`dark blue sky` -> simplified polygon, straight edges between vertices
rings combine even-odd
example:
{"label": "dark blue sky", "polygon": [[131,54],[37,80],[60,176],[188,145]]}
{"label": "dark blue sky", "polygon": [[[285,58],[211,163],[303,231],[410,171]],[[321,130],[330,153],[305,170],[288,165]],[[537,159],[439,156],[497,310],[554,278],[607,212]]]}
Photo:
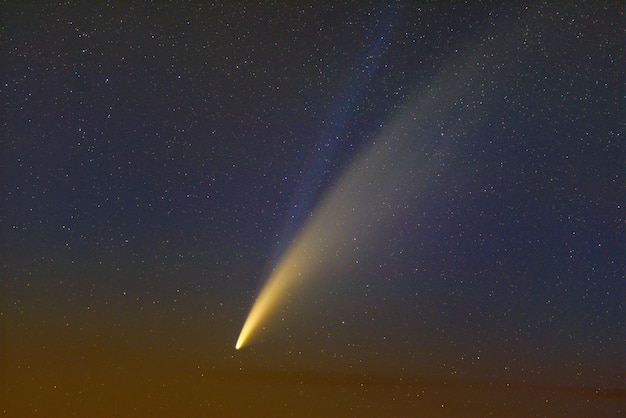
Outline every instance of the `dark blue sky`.
{"label": "dark blue sky", "polygon": [[[624,412],[624,164],[623,7],[619,2],[533,3],[525,7],[505,3],[463,4],[370,3],[331,7],[237,4],[208,5],[201,2],[51,4],[8,2],[1,7],[2,150],[1,175],[2,301],[4,409],[14,415],[80,413],[118,401],[121,416],[169,411],[188,404],[185,391],[198,385],[196,370],[206,371],[214,383],[245,384],[245,394],[266,393],[269,413],[301,414],[300,406],[316,405],[313,415],[353,404],[361,417],[380,409],[398,415],[434,408],[416,398],[416,384],[390,384],[386,379],[422,379],[440,389],[428,402],[453,404],[467,385],[517,385],[517,396],[498,393],[472,410],[507,415],[512,405],[527,406],[520,415],[569,414],[616,416]],[[296,232],[355,160],[374,144],[384,143],[383,129],[413,111],[415,119],[402,142],[389,142],[396,159],[384,160],[391,170],[408,164],[392,190],[381,187],[371,206],[382,204],[381,218],[391,220],[384,234],[358,244],[365,260],[339,274],[328,267],[323,288],[297,297],[280,313],[283,321],[246,352],[234,352],[234,343],[256,294]],[[318,379],[320,373],[346,396],[345,403],[316,387],[285,409],[272,409],[275,385]],[[254,416],[254,395],[239,403],[199,394],[187,415]],[[119,385],[99,364],[108,364],[138,387],[135,403],[116,392],[99,392],[96,385]],[[361,397],[353,375],[378,382],[406,401]],[[180,381],[167,405],[159,406],[159,381]],[[56,404],[53,387],[64,387],[65,410]],[[576,400],[564,400],[562,389],[575,388]],[[587,389],[618,390],[606,398]],[[38,386],[40,399],[22,402]],[[370,225],[362,224],[357,232],[367,238]],[[63,374],[50,364],[65,365],[71,372]],[[237,369],[253,373],[236,378]]]}

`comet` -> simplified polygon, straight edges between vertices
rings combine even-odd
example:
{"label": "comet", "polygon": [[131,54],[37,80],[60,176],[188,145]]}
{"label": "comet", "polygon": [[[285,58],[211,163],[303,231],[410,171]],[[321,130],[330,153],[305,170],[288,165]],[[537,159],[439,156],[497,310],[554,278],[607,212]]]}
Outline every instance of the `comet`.
{"label": "comet", "polygon": [[[425,194],[434,183],[431,179],[455,163],[453,143],[445,138],[471,134],[477,127],[476,121],[481,119],[488,105],[497,106],[495,90],[489,97],[480,94],[486,76],[483,68],[500,68],[484,60],[499,54],[490,54],[494,49],[511,47],[494,41],[498,36],[476,48],[467,47],[471,53],[458,54],[443,66],[437,76],[410,95],[386,124],[382,125],[370,145],[362,151],[322,198],[278,261],[253,304],[234,347],[238,350],[249,344],[298,292],[302,294],[325,279],[349,272],[359,260],[378,256],[375,243],[392,238],[403,208],[416,204],[416,197]],[[481,106],[458,108],[458,97],[468,102],[479,102]],[[487,75],[492,79],[498,75],[493,72]]]}

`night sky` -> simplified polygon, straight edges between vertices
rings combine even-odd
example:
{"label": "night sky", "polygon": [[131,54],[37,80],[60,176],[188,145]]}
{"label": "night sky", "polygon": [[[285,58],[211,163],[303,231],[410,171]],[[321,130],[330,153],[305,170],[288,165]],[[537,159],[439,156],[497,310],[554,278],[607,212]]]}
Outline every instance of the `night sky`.
{"label": "night sky", "polygon": [[[622,2],[468,2],[361,2],[332,6],[275,2],[211,4],[207,2],[8,2],[0,7],[1,168],[0,412],[4,416],[138,416],[295,417],[374,416],[623,416],[626,412],[624,198],[624,7]],[[294,283],[250,341],[238,351],[234,346],[250,309],[272,272],[292,249],[301,248],[294,266]]]}

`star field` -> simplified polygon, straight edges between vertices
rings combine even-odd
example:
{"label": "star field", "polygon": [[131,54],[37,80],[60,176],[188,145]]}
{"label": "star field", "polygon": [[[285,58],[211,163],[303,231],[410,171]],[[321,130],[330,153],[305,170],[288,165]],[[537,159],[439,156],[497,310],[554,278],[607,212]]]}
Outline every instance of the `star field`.
{"label": "star field", "polygon": [[[624,307],[624,118],[622,6],[619,2],[536,2],[523,6],[507,2],[455,4],[399,2],[299,5],[279,2],[191,3],[5,2],[1,7],[1,172],[0,411],[7,416],[622,416],[626,408]],[[252,343],[235,352],[236,338],[261,287],[291,248],[301,248],[312,269],[295,269],[294,285]],[[317,239],[297,246],[308,224]]]}

